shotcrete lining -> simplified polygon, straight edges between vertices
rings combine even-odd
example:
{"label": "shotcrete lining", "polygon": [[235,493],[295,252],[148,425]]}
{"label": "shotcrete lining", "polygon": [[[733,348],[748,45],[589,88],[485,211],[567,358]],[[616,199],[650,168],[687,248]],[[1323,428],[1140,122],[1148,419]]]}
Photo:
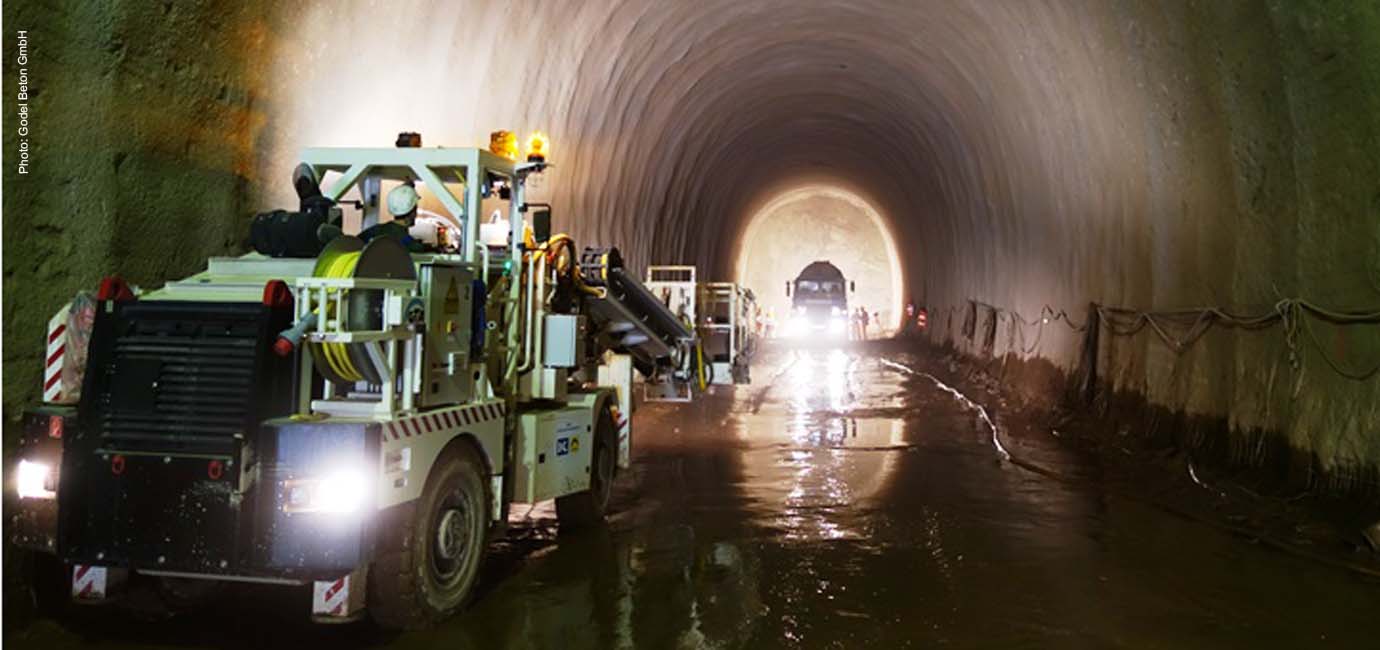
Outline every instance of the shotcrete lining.
{"label": "shotcrete lining", "polygon": [[[1264,269],[1290,291],[1304,277],[1331,278],[1365,267],[1357,258],[1320,255],[1329,244],[1357,245],[1344,226],[1305,230],[1287,208],[1263,209],[1253,196],[1262,165],[1297,177],[1308,200],[1317,200],[1317,170],[1299,171],[1329,145],[1294,146],[1311,131],[1278,135],[1276,114],[1312,104],[1277,101],[1291,89],[1290,62],[1244,77],[1229,61],[1278,56],[1276,33],[1295,9],[1257,5],[1269,18],[1242,22],[1230,6],[1114,2],[1082,6],[1054,0],[805,3],[794,1],[669,3],[645,0],[463,7],[417,0],[394,7],[375,27],[420,42],[423,57],[386,39],[364,42],[335,38],[351,21],[342,7],[315,8],[312,28],[289,39],[314,44],[312,56],[283,58],[294,79],[279,89],[272,168],[289,169],[292,149],[305,144],[361,144],[330,139],[341,132],[384,142],[398,128],[421,130],[429,143],[477,143],[495,128],[548,130],[557,166],[544,184],[563,224],[584,243],[621,246],[633,264],[695,263],[706,277],[730,277],[746,223],[771,198],[802,184],[825,184],[852,192],[876,208],[902,249],[908,297],[930,306],[937,339],[958,339],[944,313],[976,299],[1033,317],[1044,306],[1085,314],[1089,302],[1157,308],[1254,304],[1273,298],[1257,272]],[[1177,409],[1227,418],[1241,428],[1283,430],[1299,447],[1323,449],[1312,429],[1335,427],[1317,403],[1299,401],[1260,377],[1284,371],[1271,339],[1213,337],[1200,349],[1181,356],[1140,340],[1110,352],[1108,375],[1115,384]],[[425,88],[425,97],[383,93],[355,102],[325,102],[332,81],[306,63],[359,60],[405,87]],[[1244,210],[1269,233],[1283,232],[1328,272],[1300,271],[1283,246],[1243,245],[1232,226]],[[1033,353],[1068,371],[1078,359],[1080,338],[1052,332]],[[1348,416],[1335,458],[1358,456],[1380,463],[1380,445],[1358,442],[1365,425]],[[1375,399],[1375,388],[1348,386],[1355,400]],[[314,128],[307,115],[330,115],[330,131]],[[417,102],[445,107],[418,114]],[[1274,403],[1272,410],[1233,405]]]}
{"label": "shotcrete lining", "polygon": [[[945,313],[973,298],[1032,317],[1043,305],[1082,314],[1090,301],[1148,308],[1263,305],[1283,296],[1308,297],[1339,308],[1375,305],[1380,257],[1374,179],[1380,172],[1379,12],[1370,3],[1111,1],[1104,2],[952,0],[811,2],[780,0],[513,2],[400,2],[75,4],[60,15],[41,4],[6,3],[6,15],[51,36],[34,50],[34,75],[45,82],[33,105],[47,126],[34,146],[42,164],[26,186],[7,171],[6,230],[45,233],[6,260],[6,288],[44,286],[42,301],[25,311],[28,292],[6,290],[6,405],[18,408],[35,400],[42,325],[67,296],[113,270],[143,285],[189,274],[209,255],[232,251],[252,209],[294,204],[287,177],[302,146],[386,145],[400,129],[421,131],[427,144],[483,144],[495,128],[548,131],[555,163],[540,197],[556,204],[558,225],[586,244],[621,246],[635,264],[695,262],[706,276],[732,276],[735,244],[759,207],[790,188],[820,183],[854,193],[882,214],[903,255],[908,295],[930,306],[935,339],[953,339]],[[1107,350],[1108,378],[1160,405],[1229,419],[1234,426],[1282,431],[1294,447],[1322,453],[1325,463],[1380,463],[1374,411],[1380,389],[1313,372],[1299,396],[1275,333],[1214,335],[1181,356],[1140,338]],[[1078,337],[1051,333],[1034,353],[1067,370],[1078,356]],[[1368,359],[1380,352],[1373,337],[1339,336],[1328,344]]]}
{"label": "shotcrete lining", "polygon": [[[396,114],[434,143],[481,141],[491,128],[544,128],[552,133],[557,167],[548,184],[575,231],[587,239],[622,245],[636,263],[693,262],[723,275],[731,272],[733,243],[767,193],[815,177],[855,189],[889,219],[888,230],[906,241],[936,241],[941,254],[924,269],[907,268],[909,277],[930,276],[935,286],[990,277],[986,256],[955,255],[964,249],[1016,247],[1009,198],[1018,191],[1012,176],[1050,171],[1048,139],[1057,152],[1079,139],[1077,132],[1032,126],[1027,115],[1056,114],[1031,99],[1060,95],[1041,86],[1054,81],[1031,45],[1082,41],[1068,36],[1086,23],[1043,5],[1016,8],[997,3],[858,3],[807,7],[795,2],[693,3],[620,2],[548,7],[537,13],[466,10],[465,37],[456,37],[455,18],[443,7],[421,2],[390,11],[388,31],[419,33],[428,57],[404,65],[389,43],[345,43],[327,37],[355,21],[339,8],[320,8],[303,38],[321,43],[308,62],[325,63],[350,50],[407,81],[457,77],[456,62],[488,60],[482,49],[497,40],[507,52],[578,53],[570,57],[545,57],[515,74],[482,73],[481,85],[462,78],[453,86],[428,91],[445,112],[418,113],[407,95],[324,105],[329,67],[316,68],[283,105],[292,128],[278,142],[287,151],[305,142],[359,144],[351,123],[379,123]],[[1030,185],[1037,193],[1021,197],[1027,215],[1057,185]],[[494,110],[476,97],[519,108],[520,118]],[[301,76],[306,62],[289,58],[281,64]],[[280,152],[272,158],[282,164],[292,154]]]}

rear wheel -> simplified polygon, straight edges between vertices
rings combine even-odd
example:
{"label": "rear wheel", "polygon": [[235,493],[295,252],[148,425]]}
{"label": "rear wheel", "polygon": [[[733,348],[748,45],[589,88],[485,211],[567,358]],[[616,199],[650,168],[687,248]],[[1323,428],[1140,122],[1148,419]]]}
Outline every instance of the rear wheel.
{"label": "rear wheel", "polygon": [[486,548],[489,520],[489,500],[481,462],[471,449],[462,447],[445,453],[432,470],[422,494],[392,533],[385,531],[385,547],[375,562],[368,581],[369,596],[368,605],[372,618],[384,627],[405,629],[423,627],[455,614],[469,603]]}
{"label": "rear wheel", "polygon": [[24,576],[23,580],[29,587],[30,603],[37,614],[57,618],[64,612],[71,598],[71,567],[61,562],[55,555],[41,552],[23,551],[21,569]]}
{"label": "rear wheel", "polygon": [[559,525],[564,528],[577,528],[602,523],[610,500],[616,469],[617,444],[613,416],[606,406],[601,409],[596,420],[590,466],[590,488],[585,491],[556,498],[556,508]]}

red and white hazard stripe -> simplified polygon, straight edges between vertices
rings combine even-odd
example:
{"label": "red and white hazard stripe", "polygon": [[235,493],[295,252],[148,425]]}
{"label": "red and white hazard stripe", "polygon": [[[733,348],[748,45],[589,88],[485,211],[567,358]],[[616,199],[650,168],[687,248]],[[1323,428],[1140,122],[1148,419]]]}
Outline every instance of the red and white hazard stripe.
{"label": "red and white hazard stripe", "polygon": [[630,418],[622,418],[616,423],[617,437],[619,449],[620,464],[626,464],[627,460],[627,443],[630,438]]}
{"label": "red and white hazard stripe", "polygon": [[68,343],[67,328],[71,304],[66,305],[49,321],[43,380],[43,400],[48,403],[59,403],[63,401],[62,371]]}
{"label": "red and white hazard stripe", "polygon": [[313,598],[312,613],[317,615],[338,616],[343,616],[349,613],[347,608],[349,597],[350,576],[346,575],[334,581],[313,581]]}
{"label": "red and white hazard stripe", "polygon": [[394,440],[420,436],[439,431],[448,431],[496,419],[504,416],[506,408],[503,402],[486,403],[422,414],[386,423],[385,439]]}
{"label": "red and white hazard stripe", "polygon": [[105,598],[107,583],[107,567],[84,565],[75,565],[73,569],[72,588],[72,594],[74,598],[82,600],[100,600]]}
{"label": "red and white hazard stripe", "polygon": [[615,422],[615,426],[620,441],[626,439],[629,433],[631,421],[630,417],[624,417],[616,406],[613,410],[613,414]]}

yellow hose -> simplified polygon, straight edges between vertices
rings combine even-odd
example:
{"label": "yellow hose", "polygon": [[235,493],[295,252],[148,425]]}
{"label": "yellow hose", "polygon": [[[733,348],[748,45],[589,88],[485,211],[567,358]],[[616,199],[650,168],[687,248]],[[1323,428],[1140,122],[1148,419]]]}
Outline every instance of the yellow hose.
{"label": "yellow hose", "polygon": [[706,389],[705,372],[704,373],[705,365],[702,351],[702,347],[697,341],[696,345],[697,369],[698,382],[700,391],[702,392]]}
{"label": "yellow hose", "polygon": [[[344,343],[321,343],[322,355],[330,369],[339,377],[348,381],[361,381],[363,376],[354,365]],[[338,255],[327,263],[318,277],[345,279],[353,277],[356,266],[361,254],[359,250]],[[318,318],[329,318],[329,314],[321,314],[321,310],[328,312],[334,307],[329,299],[327,303],[318,309]],[[328,290],[328,295],[336,293],[336,290]]]}
{"label": "yellow hose", "polygon": [[[538,251],[548,256],[548,261],[555,270],[557,275],[568,272],[572,279],[574,285],[578,291],[601,298],[605,295],[606,290],[586,285],[577,267],[575,243],[572,237],[563,232],[552,237],[540,246]],[[568,265],[564,268],[556,268],[555,259],[561,247],[566,247],[569,251]]]}

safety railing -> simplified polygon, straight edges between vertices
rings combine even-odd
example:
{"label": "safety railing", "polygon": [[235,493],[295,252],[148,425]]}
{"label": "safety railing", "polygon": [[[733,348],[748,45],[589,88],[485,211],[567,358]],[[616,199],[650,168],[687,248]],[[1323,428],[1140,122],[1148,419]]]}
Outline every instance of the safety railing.
{"label": "safety railing", "polygon": [[[341,364],[345,367],[331,367],[338,374],[358,374],[347,349],[363,350],[374,374],[379,378],[379,400],[340,399],[335,382],[325,379],[321,400],[311,400],[314,354],[301,354],[301,383],[299,387],[298,413],[302,415],[318,412],[347,416],[390,416],[399,411],[413,411],[416,387],[420,385],[422,364],[419,334],[405,323],[404,305],[411,301],[416,291],[416,280],[405,279],[300,277],[294,281],[296,321],[312,325],[302,335],[306,346],[332,350],[321,355],[328,363]],[[364,329],[348,322],[347,313],[351,295],[357,291],[382,292],[381,321],[377,328]]]}

